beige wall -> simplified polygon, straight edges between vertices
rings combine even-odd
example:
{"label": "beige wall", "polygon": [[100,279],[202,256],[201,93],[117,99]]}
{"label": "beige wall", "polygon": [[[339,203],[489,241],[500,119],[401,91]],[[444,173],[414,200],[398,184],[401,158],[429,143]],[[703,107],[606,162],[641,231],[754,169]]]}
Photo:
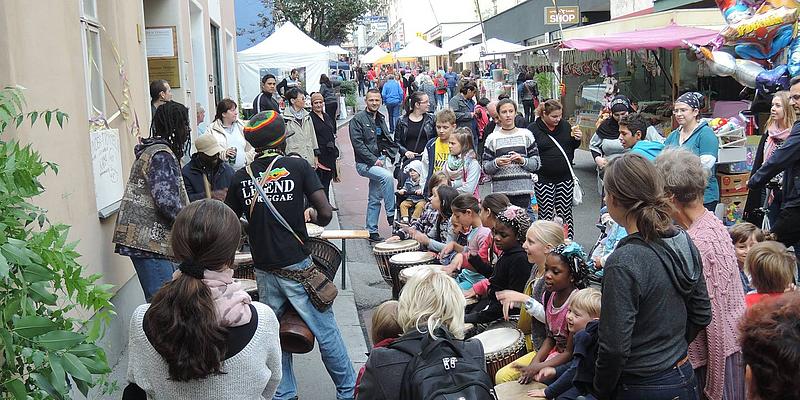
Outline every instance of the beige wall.
{"label": "beige wall", "polygon": [[[30,110],[59,108],[71,117],[63,130],[55,126],[48,130],[39,122],[33,129],[27,124],[19,130],[8,133],[1,139],[16,138],[25,143],[32,143],[44,159],[60,165],[59,175],[47,175],[43,181],[47,191],[34,202],[47,209],[50,221],[72,224],[70,235],[73,240],[80,240],[79,249],[82,264],[88,267],[88,273],[102,273],[104,282],[122,285],[134,275],[129,259],[114,254],[111,240],[116,214],[102,221],[97,215],[90,149],[86,80],[79,0],[2,0],[0,4],[0,55],[0,85],[21,85],[27,88],[25,94]],[[131,109],[138,117],[142,135],[149,135],[150,114],[147,69],[145,54],[144,27],[160,19],[166,25],[178,25],[181,76],[192,88],[194,83],[191,71],[191,36],[189,20],[189,0],[98,0],[98,20],[105,29],[101,32],[103,73],[110,90],[105,91],[107,115],[115,114],[116,110],[111,93],[120,102],[123,98],[122,84],[112,48],[112,42],[120,54],[130,86]],[[138,139],[129,133],[130,123],[119,117],[110,126],[120,130],[123,173],[126,181],[133,158],[133,148]],[[227,29],[235,33],[233,1],[223,0],[221,35]],[[174,98],[190,107],[193,116],[195,99],[183,87]],[[211,68],[211,49],[209,45],[204,62]],[[207,36],[209,32],[208,12],[204,12]],[[206,0],[199,0],[201,7],[207,7]]]}

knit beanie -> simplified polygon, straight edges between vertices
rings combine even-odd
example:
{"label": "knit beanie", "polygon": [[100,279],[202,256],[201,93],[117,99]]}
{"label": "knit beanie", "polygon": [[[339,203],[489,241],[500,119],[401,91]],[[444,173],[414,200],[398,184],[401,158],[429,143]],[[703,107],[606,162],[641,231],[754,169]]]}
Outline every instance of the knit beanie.
{"label": "knit beanie", "polygon": [[271,148],[275,148],[286,139],[286,131],[284,121],[280,114],[272,110],[267,110],[254,115],[245,126],[243,131],[245,139],[256,149]]}

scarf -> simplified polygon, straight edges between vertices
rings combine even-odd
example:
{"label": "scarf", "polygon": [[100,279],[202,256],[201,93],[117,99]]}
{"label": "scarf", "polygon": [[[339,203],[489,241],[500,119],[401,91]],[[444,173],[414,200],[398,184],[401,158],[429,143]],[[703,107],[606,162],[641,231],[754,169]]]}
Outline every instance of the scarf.
{"label": "scarf", "polygon": [[617,120],[610,116],[603,121],[597,129],[596,133],[601,139],[618,140],[619,136],[619,124]]}
{"label": "scarf", "polygon": [[[250,307],[251,299],[249,294],[243,290],[240,283],[233,280],[233,269],[227,269],[223,271],[213,271],[205,269],[202,281],[209,289],[213,297],[218,318],[221,326],[226,327],[233,327],[245,325],[250,322],[252,315]],[[179,269],[173,275],[173,279],[177,278],[181,272]]]}
{"label": "scarf", "polygon": [[695,109],[700,109],[704,101],[704,97],[701,93],[695,92],[686,92],[678,97],[675,101],[675,103],[682,103],[687,104],[690,108]]}
{"label": "scarf", "polygon": [[772,154],[788,137],[791,131],[791,127],[783,130],[779,130],[776,124],[773,124],[767,129],[768,137],[765,144],[764,153],[764,157],[763,162],[765,162],[770,158]]}

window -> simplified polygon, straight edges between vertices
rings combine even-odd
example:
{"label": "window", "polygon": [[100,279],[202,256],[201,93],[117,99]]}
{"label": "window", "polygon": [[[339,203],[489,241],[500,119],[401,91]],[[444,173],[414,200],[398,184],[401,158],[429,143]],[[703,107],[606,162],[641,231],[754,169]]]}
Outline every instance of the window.
{"label": "window", "polygon": [[100,114],[105,114],[104,82],[103,77],[101,41],[101,27],[97,19],[97,9],[96,0],[81,0],[81,17],[83,45],[85,60],[84,66],[85,70],[87,87],[86,91],[87,95],[88,113],[91,118]]}

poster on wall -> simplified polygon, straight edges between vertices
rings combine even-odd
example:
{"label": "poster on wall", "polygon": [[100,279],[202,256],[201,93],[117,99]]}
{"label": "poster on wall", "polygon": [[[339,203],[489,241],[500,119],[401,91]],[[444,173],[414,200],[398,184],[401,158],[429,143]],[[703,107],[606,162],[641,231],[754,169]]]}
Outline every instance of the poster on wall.
{"label": "poster on wall", "polygon": [[177,50],[176,26],[165,26],[163,27],[149,27],[145,28],[145,40],[148,69],[148,77],[150,81],[159,80],[166,80],[172,88],[180,88],[181,86],[179,62]]}
{"label": "poster on wall", "polygon": [[92,157],[92,164],[96,202],[99,218],[106,218],[118,210],[124,191],[124,180],[121,159],[119,131],[115,129],[101,129],[90,132],[90,149]]}

